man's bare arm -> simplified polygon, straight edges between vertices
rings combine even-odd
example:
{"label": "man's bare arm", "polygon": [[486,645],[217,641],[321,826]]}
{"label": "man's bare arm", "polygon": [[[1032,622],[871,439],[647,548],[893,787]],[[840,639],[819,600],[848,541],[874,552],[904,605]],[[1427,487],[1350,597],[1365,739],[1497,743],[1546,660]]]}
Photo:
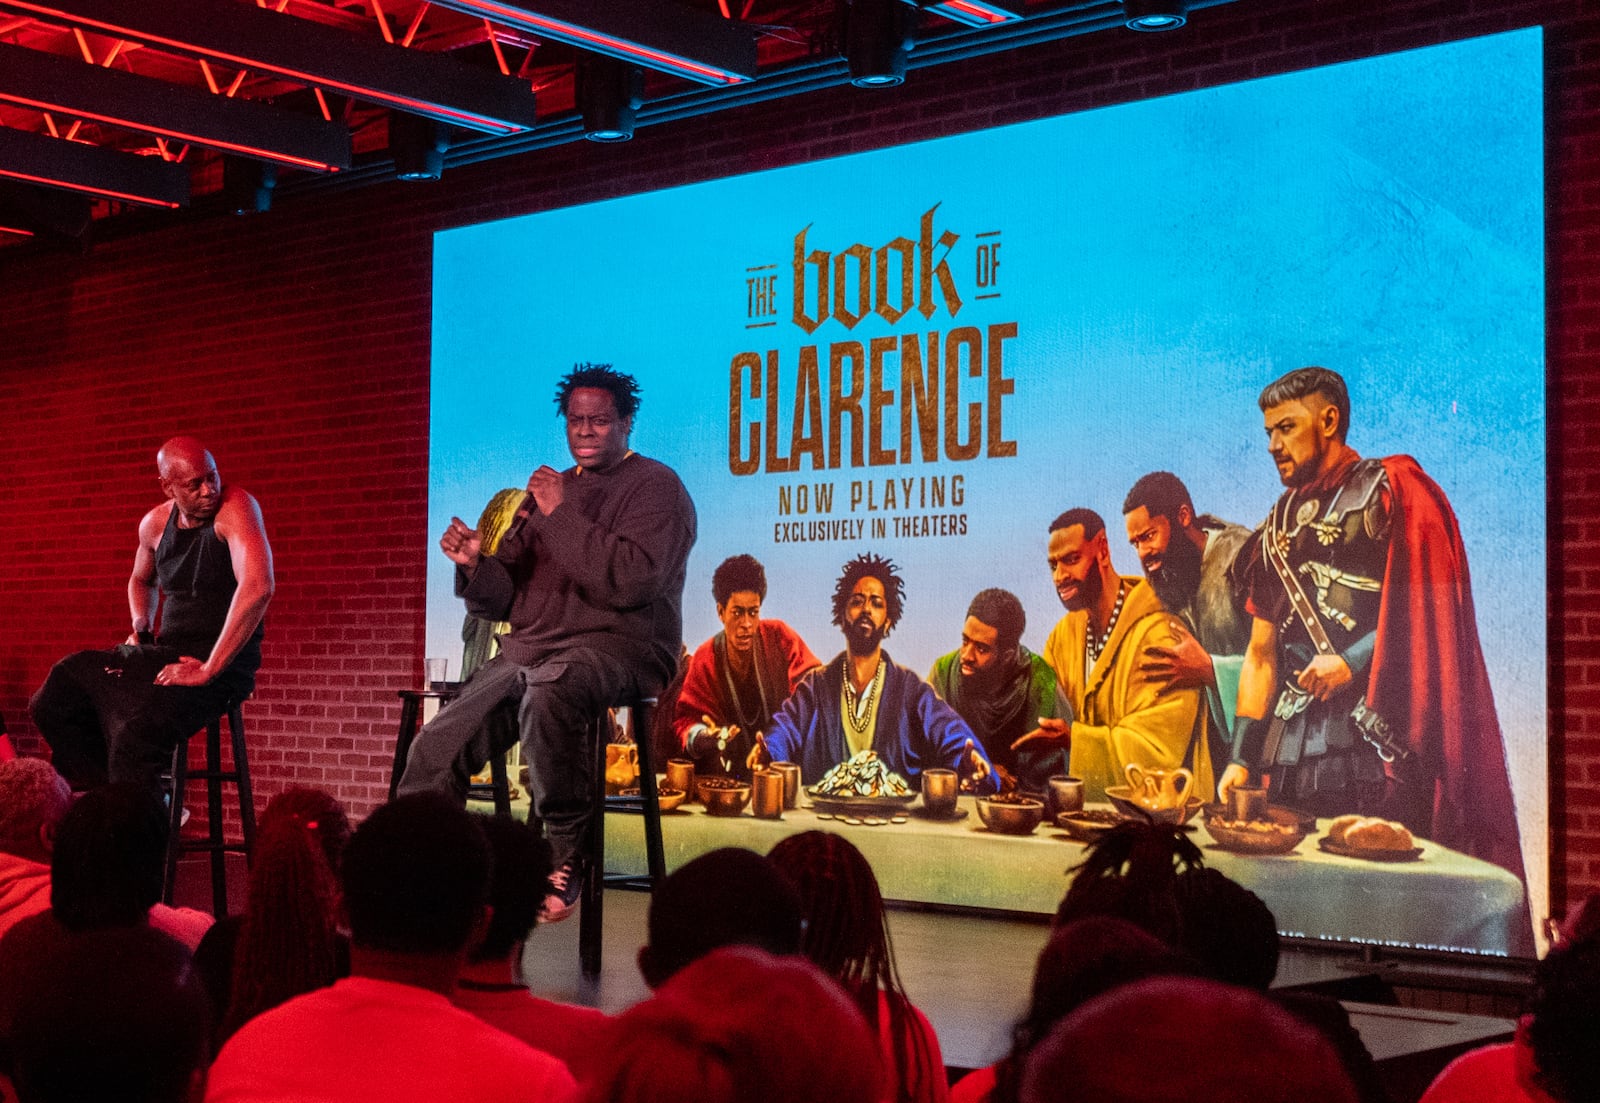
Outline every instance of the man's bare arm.
{"label": "man's bare arm", "polygon": [[258,504],[246,491],[230,490],[217,516],[215,532],[228,545],[231,563],[237,585],[222,628],[209,656],[202,662],[190,656],[166,667],[157,676],[157,683],[169,685],[201,685],[209,682],[224,670],[252,635],[263,616],[275,589],[272,556]]}
{"label": "man's bare arm", "polygon": [[155,551],[167,520],[173,507],[170,501],[152,509],[142,518],[138,528],[138,541],[135,559],[128,583],[128,597],[132,630],[126,642],[130,644],[138,644],[140,632],[149,632],[153,630],[159,602],[155,561]]}
{"label": "man's bare arm", "polygon": [[[1247,720],[1263,720],[1269,716],[1277,683],[1277,653],[1278,633],[1274,622],[1253,618],[1251,637],[1246,649],[1241,671],[1237,697],[1236,730],[1240,722]],[[1218,800],[1226,802],[1229,790],[1249,781],[1249,768],[1235,761],[1227,766],[1218,784]]]}

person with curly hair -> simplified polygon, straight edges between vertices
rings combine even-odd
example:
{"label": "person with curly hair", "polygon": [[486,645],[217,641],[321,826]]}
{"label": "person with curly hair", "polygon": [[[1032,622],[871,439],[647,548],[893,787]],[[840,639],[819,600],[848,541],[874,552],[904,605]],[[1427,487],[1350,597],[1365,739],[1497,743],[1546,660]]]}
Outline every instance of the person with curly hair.
{"label": "person with curly hair", "polygon": [[870,864],[856,847],[838,834],[809,830],[783,839],[769,852],[768,859],[795,887],[801,900],[803,923],[801,952],[842,985],[877,1034],[889,1083],[883,1099],[888,1103],[942,1103],[950,1097],[938,1039],[930,1023],[908,998],[898,973],[880,889]]}
{"label": "person with curly hair", "polygon": [[1459,1056],[1441,1072],[1422,1097],[1421,1103],[1464,1103],[1490,1099],[1516,1103],[1595,1103],[1600,1100],[1600,997],[1600,932],[1593,924],[1600,911],[1600,893],[1583,901],[1554,934],[1554,946],[1536,970],[1535,992],[1511,1042],[1487,1046]]}
{"label": "person with curly hair", "polygon": [[[833,593],[833,622],[845,635],[846,649],[824,667],[807,676],[775,716],[765,741],[765,758],[799,763],[805,784],[816,784],[833,766],[872,750],[887,768],[917,788],[923,770],[936,767],[960,770],[976,792],[992,792],[996,787],[994,771],[969,724],[914,672],[893,662],[882,645],[903,613],[904,583],[893,561],[866,552],[846,564]],[[763,755],[760,746],[750,755],[753,762]]]}
{"label": "person with curly hair", "polygon": [[472,775],[511,744],[506,725],[484,723],[497,708],[514,705],[535,813],[544,824],[555,860],[540,918],[547,923],[564,919],[575,910],[584,878],[582,842],[594,810],[590,732],[595,717],[623,701],[658,694],[675,675],[682,646],[682,596],[688,555],[696,539],[696,510],[680,478],[666,465],[633,452],[629,442],[640,400],[637,380],[606,365],[582,364],[560,380],[555,398],[574,465],[563,470],[541,465],[529,478],[526,498],[491,554],[483,532],[454,517],[439,544],[456,569],[455,589],[472,615],[510,625],[497,655],[478,668],[456,698],[423,728],[411,746],[399,793],[442,792],[464,804]]}

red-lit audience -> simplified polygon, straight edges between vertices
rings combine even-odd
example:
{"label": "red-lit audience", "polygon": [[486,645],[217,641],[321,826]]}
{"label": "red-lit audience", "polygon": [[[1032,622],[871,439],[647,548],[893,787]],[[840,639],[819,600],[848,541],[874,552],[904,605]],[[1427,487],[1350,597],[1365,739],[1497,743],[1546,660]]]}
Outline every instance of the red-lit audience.
{"label": "red-lit audience", "polygon": [[801,947],[806,956],[843,985],[879,1036],[890,1079],[886,1099],[895,1103],[943,1103],[949,1093],[939,1042],[930,1023],[905,994],[896,967],[882,899],[875,875],[861,852],[840,835],[809,830],[781,840],[768,855],[770,862],[795,885],[801,900],[805,924]]}
{"label": "red-lit audience", "polygon": [[975,1071],[954,1084],[950,1094],[951,1103],[1019,1103],[1023,1068],[1034,1049],[1062,1018],[1091,999],[1117,987],[1157,975],[1194,975],[1198,970],[1188,958],[1128,921],[1104,916],[1091,916],[1056,927],[1037,961],[1028,1011],[1014,1029],[1010,1053],[994,1066]]}
{"label": "red-lit audience", "polygon": [[1421,1103],[1474,1103],[1483,1099],[1512,1103],[1593,1103],[1600,1100],[1600,894],[1587,898],[1553,934],[1551,951],[1537,968],[1535,990],[1529,1009],[1519,1022],[1514,1041],[1473,1050],[1451,1062],[1424,1094]]}
{"label": "red-lit audience", "polygon": [[292,1100],[404,1103],[460,1099],[525,1103],[569,1098],[574,1083],[564,1064],[452,1005],[450,999],[469,947],[487,930],[490,853],[475,817],[439,794],[406,796],[379,808],[354,832],[343,857],[341,880],[350,933],[351,976],[296,997],[244,1024],[222,1047],[211,1068],[205,1099],[210,1103],[265,1103]]}
{"label": "red-lit audience", "polygon": [[17,758],[0,764],[0,939],[21,920],[48,910],[50,903],[50,863],[57,831],[71,804],[70,788],[48,762],[35,758]]}
{"label": "red-lit audience", "polygon": [[1200,977],[1155,977],[1112,989],[1067,1015],[1031,1053],[1022,1080],[1021,1103],[1065,1103],[1084,1099],[1100,1103],[1171,1103],[1178,1100],[1204,1100],[1213,1103],[1355,1103],[1356,1095],[1333,1049],[1318,1032],[1255,992]]}
{"label": "red-lit audience", "polygon": [[453,1002],[493,1026],[564,1061],[576,1079],[595,1068],[607,1052],[611,1017],[596,1009],[544,999],[533,995],[522,969],[524,945],[534,927],[546,893],[546,883],[552,864],[550,847],[535,828],[519,820],[484,816],[479,821],[493,855],[489,894],[490,920],[483,938],[471,949],[452,996]]}
{"label": "red-lit audience", "polygon": [[[1075,872],[1035,971],[1030,1002],[1006,1058],[948,1088],[935,1031],[903,992],[876,878],[861,852],[841,836],[814,830],[783,839],[767,857],[730,847],[690,860],[656,887],[637,963],[653,996],[617,1017],[534,997],[521,966],[551,857],[535,826],[471,814],[429,793],[382,806],[355,832],[328,793],[298,788],[275,797],[263,815],[245,915],[217,924],[193,961],[187,944],[155,929],[167,819],[150,794],[109,785],[71,806],[55,772],[35,759],[0,764],[0,922],[13,928],[0,941],[0,1100],[39,1103],[100,1099],[177,1103],[262,1101],[584,1100],[588,1103],[1026,1103],[1140,1103],[1181,1099],[1267,1103],[1376,1103],[1385,1097],[1374,1066],[1336,1002],[1267,991],[1278,966],[1273,916],[1259,898],[1210,868],[1182,833],[1154,826],[1110,831]],[[1514,1043],[1469,1053],[1439,1076],[1423,1103],[1600,1103],[1600,898],[1577,910],[1538,972],[1538,991]]]}
{"label": "red-lit audience", "polygon": [[884,1097],[877,1044],[858,1010],[838,986],[802,958],[775,956],[748,945],[719,948],[684,966],[661,984],[652,998],[623,1013],[616,1022],[615,1043],[603,1073],[583,1086],[585,1103],[874,1103]]}

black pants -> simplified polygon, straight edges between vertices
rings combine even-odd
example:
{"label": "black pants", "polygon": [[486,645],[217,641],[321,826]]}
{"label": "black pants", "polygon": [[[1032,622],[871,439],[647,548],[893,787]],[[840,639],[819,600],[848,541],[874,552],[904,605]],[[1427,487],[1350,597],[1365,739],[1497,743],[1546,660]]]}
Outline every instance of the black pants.
{"label": "black pants", "polygon": [[108,781],[137,783],[156,792],[161,774],[169,770],[174,749],[199,729],[222,714],[232,701],[244,699],[254,688],[253,672],[230,669],[203,687],[157,686],[153,679],[165,665],[179,660],[179,650],[167,647],[122,645],[113,649],[77,652],[57,662],[29,704],[35,724],[51,748],[53,764],[75,789],[86,789]]}
{"label": "black pants", "polygon": [[495,709],[510,704],[516,707],[523,755],[529,770],[534,812],[543,820],[557,866],[580,849],[592,810],[594,754],[591,732],[594,720],[604,710],[634,698],[641,691],[634,670],[619,659],[591,648],[575,648],[555,654],[532,666],[519,666],[500,655],[477,669],[456,698],[445,706],[418,734],[410,749],[398,792],[443,791],[464,803],[472,775],[482,769],[492,755],[505,753],[510,742],[495,743],[502,726],[485,722]]}

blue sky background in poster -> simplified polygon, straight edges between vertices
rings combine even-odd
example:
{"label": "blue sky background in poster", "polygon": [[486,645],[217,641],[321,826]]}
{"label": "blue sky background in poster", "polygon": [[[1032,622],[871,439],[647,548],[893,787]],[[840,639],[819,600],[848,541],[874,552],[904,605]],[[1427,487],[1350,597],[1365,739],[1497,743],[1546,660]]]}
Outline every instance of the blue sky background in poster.
{"label": "blue sky background in poster", "polygon": [[[717,630],[708,579],[723,557],[749,551],[764,562],[772,585],[764,612],[792,623],[823,658],[842,647],[827,602],[841,563],[867,548],[893,557],[907,581],[906,616],[885,645],[896,659],[921,671],[956,644],[965,605],[979,588],[1000,584],[1023,599],[1035,649],[1061,614],[1044,562],[1045,526],[1061,509],[1087,504],[1106,516],[1122,573],[1140,573],[1122,532],[1121,498],[1141,473],[1170,468],[1188,483],[1198,508],[1253,527],[1282,490],[1266,451],[1256,395],[1270,379],[1306,363],[1336,368],[1352,389],[1352,445],[1365,455],[1413,454],[1451,497],[1469,553],[1481,635],[1507,743],[1537,910],[1545,867],[1545,441],[1541,33],[1533,29],[449,231],[436,236],[429,530],[440,533],[455,513],[472,522],[495,490],[524,484],[533,467],[570,463],[551,399],[556,378],[578,360],[608,361],[638,376],[645,394],[632,445],[678,469],[699,506],[700,530],[685,597],[685,638],[691,648]],[[818,348],[824,440],[829,437],[829,349],[889,336],[939,348],[955,327],[971,327],[982,349],[975,379],[961,359],[958,434],[938,433],[938,458],[900,461],[901,344],[884,357],[883,465],[851,465],[855,434],[844,430],[839,467],[772,471],[733,475],[729,460],[750,461],[750,423],[771,420],[738,357],[774,353],[779,375],[775,456],[789,459],[801,349]],[[902,255],[911,261],[912,308],[899,318],[827,319],[810,334],[794,322],[795,238],[845,276],[845,310],[859,306],[858,259],[886,258],[893,315]],[[452,595],[450,563],[430,548],[427,651],[459,670],[462,606]],[[978,404],[983,455],[962,460],[968,405]],[[861,522],[861,536],[819,540],[815,522]],[[751,280],[767,277],[775,313],[752,313]],[[730,457],[730,387],[740,388],[738,451]],[[803,267],[805,302],[815,308],[817,266]],[[817,512],[817,486],[832,488],[831,512]],[[920,504],[941,486],[943,508]]]}

